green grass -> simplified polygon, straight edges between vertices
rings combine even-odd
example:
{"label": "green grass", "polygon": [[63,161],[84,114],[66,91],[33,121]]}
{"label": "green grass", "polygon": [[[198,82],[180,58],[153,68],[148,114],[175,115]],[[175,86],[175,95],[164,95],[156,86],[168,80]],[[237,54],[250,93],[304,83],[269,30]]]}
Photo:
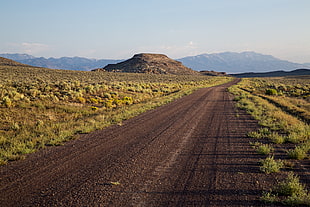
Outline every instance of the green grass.
{"label": "green grass", "polygon": [[310,195],[303,184],[300,181],[298,176],[294,175],[294,173],[290,172],[289,173],[286,179],[273,188],[270,192],[264,192],[262,198],[261,196],[261,200],[267,203],[281,203],[285,205],[294,206],[302,205],[303,206],[310,206]]}
{"label": "green grass", "polygon": [[302,160],[306,158],[307,158],[308,149],[306,147],[302,146],[296,146],[295,148],[288,151],[287,153],[289,157],[293,159]]}
{"label": "green grass", "polygon": [[285,142],[285,137],[276,132],[272,132],[272,133],[268,135],[268,139],[272,142],[276,144],[281,144]]}
{"label": "green grass", "polygon": [[274,150],[274,148],[268,144],[262,144],[258,146],[256,150],[258,154],[267,155],[273,152]]}
{"label": "green grass", "polygon": [[271,145],[267,144],[259,143],[261,142],[256,142],[254,143],[250,142],[250,146],[251,144],[255,150],[256,148],[256,152],[259,154],[263,155],[267,155],[273,152],[274,150],[274,149]]}
{"label": "green grass", "polygon": [[283,169],[284,164],[282,160],[275,160],[273,156],[270,156],[263,160],[260,160],[261,165],[260,168],[261,171],[267,174],[274,173],[275,173],[279,172],[282,167]]}

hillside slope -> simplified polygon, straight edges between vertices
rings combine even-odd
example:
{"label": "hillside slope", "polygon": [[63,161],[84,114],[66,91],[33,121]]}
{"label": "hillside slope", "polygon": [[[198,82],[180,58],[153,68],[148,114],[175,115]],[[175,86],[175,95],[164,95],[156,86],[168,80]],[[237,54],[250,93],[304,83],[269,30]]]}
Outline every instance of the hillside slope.
{"label": "hillside slope", "polygon": [[68,57],[52,58],[36,57],[26,54],[20,54],[16,53],[18,54],[0,54],[0,57],[2,57],[10,59],[26,64],[38,67],[42,67],[56,69],[77,70],[86,71],[90,71],[90,70],[104,66],[108,64],[117,63],[122,61],[123,60],[105,59],[92,59],[81,57]]}
{"label": "hillside slope", "polygon": [[13,60],[1,57],[0,58],[0,65],[3,66],[17,66],[32,67],[30,66],[25,64],[19,63],[21,62],[17,62]]}

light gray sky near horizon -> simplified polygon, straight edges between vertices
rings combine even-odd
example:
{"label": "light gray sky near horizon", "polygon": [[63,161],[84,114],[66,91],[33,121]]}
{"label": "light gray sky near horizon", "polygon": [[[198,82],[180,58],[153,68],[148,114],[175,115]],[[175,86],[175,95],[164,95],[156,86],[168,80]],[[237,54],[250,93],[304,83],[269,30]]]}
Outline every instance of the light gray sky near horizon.
{"label": "light gray sky near horizon", "polygon": [[40,57],[49,57],[76,56],[101,59],[123,59],[132,57],[136,53],[147,52],[165,54],[172,58],[178,58],[206,53],[253,51],[274,56],[278,58],[300,63],[310,62],[310,0],[129,0],[30,0],[0,0],[0,53],[25,53]]}

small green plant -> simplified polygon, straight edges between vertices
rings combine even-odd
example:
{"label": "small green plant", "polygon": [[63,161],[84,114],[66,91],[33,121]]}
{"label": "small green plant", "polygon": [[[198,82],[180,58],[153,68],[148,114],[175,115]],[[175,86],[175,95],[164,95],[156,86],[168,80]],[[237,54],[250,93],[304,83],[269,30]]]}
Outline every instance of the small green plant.
{"label": "small green plant", "polygon": [[261,145],[257,146],[256,150],[258,154],[267,155],[274,151],[274,148],[271,146],[267,144],[259,144]]}
{"label": "small green plant", "polygon": [[295,149],[292,149],[287,152],[288,156],[293,159],[301,160],[306,158],[307,156],[307,150],[302,146],[296,146]]}
{"label": "small green plant", "polygon": [[273,156],[270,156],[263,160],[260,160],[261,165],[260,170],[265,173],[267,174],[279,172],[280,170],[283,166],[283,161],[281,160],[275,160]]}
{"label": "small green plant", "polygon": [[253,138],[259,139],[262,138],[261,134],[260,133],[256,131],[251,131],[253,132],[248,132],[247,135],[248,137]]}
{"label": "small green plant", "polygon": [[253,138],[258,138],[256,139],[264,138],[268,137],[271,133],[272,132],[268,129],[270,128],[263,127],[265,128],[261,128],[257,131],[253,131],[248,133],[247,136]]}
{"label": "small green plant", "polygon": [[272,193],[272,189],[270,192],[263,192],[263,194],[261,198],[259,199],[265,203],[274,203],[278,201],[279,200],[277,195]]}
{"label": "small green plant", "polygon": [[93,111],[97,111],[98,109],[98,107],[92,106],[91,109]]}
{"label": "small green plant", "polygon": [[299,177],[292,172],[289,172],[288,177],[276,187],[278,188],[276,189],[279,194],[287,196],[296,195],[301,195],[305,194],[305,187],[300,183],[299,178]]}
{"label": "small green plant", "polygon": [[262,201],[266,203],[271,203],[280,202],[286,205],[294,206],[299,205],[304,205],[309,206],[310,204],[310,196],[304,185],[300,183],[299,177],[292,172],[289,172],[288,177],[283,181],[277,185],[274,189],[270,190],[270,192],[264,192],[261,198]]}
{"label": "small green plant", "polygon": [[276,132],[274,132],[270,134],[269,133],[268,137],[273,143],[277,144],[281,144],[285,142],[285,137],[281,135],[280,135]]}
{"label": "small green plant", "polygon": [[276,89],[266,89],[265,94],[268,95],[277,95],[278,93]]}
{"label": "small green plant", "polygon": [[82,97],[77,97],[77,101],[80,103],[85,104],[86,103],[86,99]]}
{"label": "small green plant", "polygon": [[310,205],[310,196],[307,191],[304,185],[300,183],[299,177],[292,172],[290,172],[287,178],[276,187],[276,192],[280,194],[281,195],[288,196],[284,201],[285,204],[293,205],[306,204]]}
{"label": "small green plant", "polygon": [[269,128],[263,127],[265,128],[261,128],[258,130],[260,134],[261,133],[263,136],[267,136],[271,134],[272,133]]}
{"label": "small green plant", "polygon": [[12,102],[10,98],[6,96],[6,97],[3,98],[3,105],[8,108],[12,106]]}
{"label": "small green plant", "polygon": [[304,138],[301,136],[301,133],[297,133],[293,132],[294,133],[290,133],[286,138],[286,141],[292,143],[296,144],[301,142],[301,140],[302,142]]}

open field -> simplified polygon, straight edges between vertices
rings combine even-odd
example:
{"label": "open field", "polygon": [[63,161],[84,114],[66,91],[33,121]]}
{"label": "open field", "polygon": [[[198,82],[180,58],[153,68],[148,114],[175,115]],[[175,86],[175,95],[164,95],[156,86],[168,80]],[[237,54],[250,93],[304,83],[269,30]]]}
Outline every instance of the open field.
{"label": "open field", "polygon": [[0,146],[0,164],[6,164],[7,162],[24,158],[26,154],[34,152],[48,145],[58,145],[73,138],[75,134],[86,133],[117,123],[121,124],[122,121],[177,98],[190,93],[200,87],[208,87],[226,82],[231,78],[221,78],[202,76],[179,76],[140,74],[110,73],[96,72],[82,72],[18,66],[0,66]]}
{"label": "open field", "polygon": [[303,76],[299,77],[273,78],[254,78],[244,79],[237,85],[230,88],[230,90],[235,96],[235,100],[238,107],[245,110],[257,120],[261,128],[258,130],[248,133],[248,136],[254,138],[250,143],[257,152],[266,156],[260,162],[260,168],[262,172],[269,174],[275,174],[279,180],[283,179],[287,174],[291,187],[294,186],[300,190],[296,191],[289,189],[290,192],[283,193],[278,187],[264,193],[262,197],[266,202],[275,203],[281,202],[290,205],[306,204],[310,205],[310,197],[309,193],[310,179],[310,161],[309,157],[310,149],[310,128],[309,124],[310,112],[310,80],[309,76]]}

